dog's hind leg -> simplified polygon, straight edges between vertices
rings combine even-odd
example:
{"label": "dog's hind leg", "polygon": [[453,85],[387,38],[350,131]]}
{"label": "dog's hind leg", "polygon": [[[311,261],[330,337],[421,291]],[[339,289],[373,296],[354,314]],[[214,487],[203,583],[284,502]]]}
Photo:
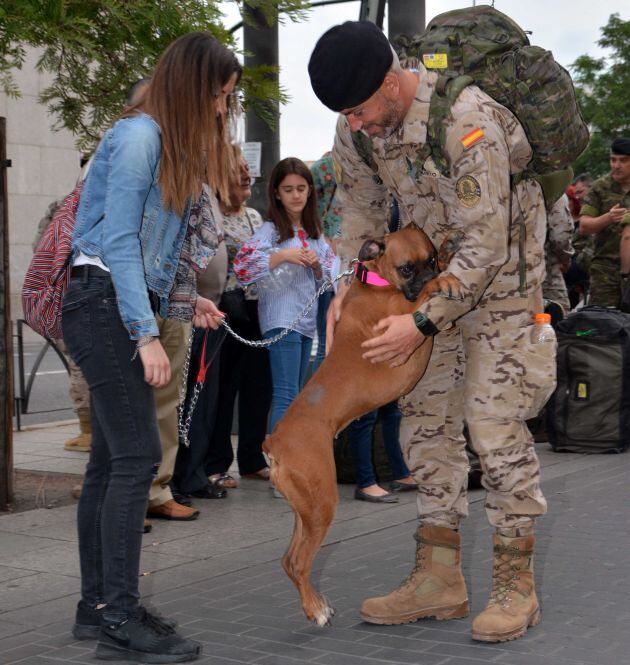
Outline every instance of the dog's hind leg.
{"label": "dog's hind leg", "polygon": [[309,478],[303,471],[294,468],[286,469],[278,465],[274,480],[276,487],[280,490],[292,507],[296,516],[293,536],[288,549],[282,561],[283,568],[298,590],[305,615],[320,626],[327,625],[334,611],[324,596],[313,588],[310,577],[315,556],[323,540],[334,517],[338,498],[334,472],[334,467],[319,471],[327,478],[318,475],[316,487],[313,486],[313,477]]}

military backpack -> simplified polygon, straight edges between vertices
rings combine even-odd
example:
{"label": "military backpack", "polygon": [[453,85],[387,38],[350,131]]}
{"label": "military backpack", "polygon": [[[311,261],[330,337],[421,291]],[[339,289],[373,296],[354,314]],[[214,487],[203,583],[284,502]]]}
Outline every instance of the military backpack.
{"label": "military backpack", "polygon": [[[522,125],[534,153],[526,171],[515,178],[534,177],[541,183],[547,206],[551,206],[562,195],[572,176],[570,165],[586,148],[589,138],[588,128],[580,112],[570,74],[555,61],[551,52],[530,44],[527,35],[512,19],[490,6],[475,6],[443,13],[432,19],[424,32],[411,38],[398,37],[394,44],[403,65],[415,59],[423,63],[427,70],[439,72],[435,93],[432,95],[427,132],[427,150],[440,173],[449,177],[450,166],[443,150],[445,140],[444,125],[459,94],[469,85],[475,85],[514,114]],[[361,158],[373,168],[370,141],[362,134],[354,133],[353,140]]]}

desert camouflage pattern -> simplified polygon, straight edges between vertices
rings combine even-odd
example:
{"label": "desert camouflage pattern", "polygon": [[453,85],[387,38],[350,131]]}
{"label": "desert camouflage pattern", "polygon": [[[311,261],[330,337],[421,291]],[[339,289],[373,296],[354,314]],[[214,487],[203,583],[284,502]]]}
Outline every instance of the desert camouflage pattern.
{"label": "desert camouflage pattern", "polygon": [[547,237],[545,245],[546,276],[542,287],[544,299],[556,301],[563,309],[566,316],[570,310],[570,305],[567,288],[564,278],[563,267],[567,267],[574,253],[572,243],[573,229],[574,225],[568,207],[568,197],[565,195],[552,207],[547,216]]}
{"label": "desert camouflage pattern", "polygon": [[[420,308],[439,329],[426,377],[400,403],[404,415],[401,440],[407,463],[419,485],[418,506],[422,523],[453,528],[466,513],[467,462],[461,425],[465,419],[484,470],[488,518],[497,528],[508,529],[531,526],[533,518],[546,512],[546,503],[539,486],[539,465],[525,419],[537,413],[555,385],[555,342],[535,346],[530,342],[534,313],[542,311],[542,283],[545,271],[543,247],[546,235],[546,215],[539,184],[525,179],[511,191],[510,174],[520,172],[530,160],[531,150],[523,130],[512,114],[475,87],[467,87],[457,100],[447,124],[445,148],[451,167],[451,178],[441,176],[428,157],[422,161],[431,98],[437,76],[419,67],[419,83],[414,101],[401,126],[387,139],[373,139],[374,161],[378,170],[378,180],[356,151],[346,119],[339,117],[333,155],[336,167],[342,220],[339,250],[345,263],[354,257],[365,238],[384,235],[389,191],[399,203],[402,226],[415,221],[438,247],[449,231],[462,231],[464,239],[445,272],[458,278],[464,290],[460,300],[438,293]],[[523,241],[527,296],[519,296],[519,226],[527,228]],[[466,149],[461,139],[478,127],[484,136]]]}
{"label": "desert camouflage pattern", "polygon": [[[593,252],[590,264],[590,275],[589,304],[607,307],[619,307],[623,288],[620,267],[620,252],[619,247],[622,227],[630,223],[630,213],[627,213],[619,224],[613,223],[593,236],[592,245]],[[630,192],[624,192],[620,185],[608,175],[598,179],[593,184],[591,189],[585,198],[580,212],[580,216],[598,217],[606,213],[616,204],[630,209]]]}
{"label": "desert camouflage pattern", "polygon": [[71,400],[73,404],[74,410],[78,413],[80,409],[86,410],[90,410],[90,398],[88,385],[78,365],[70,358],[63,340],[59,339],[54,342],[66,359],[68,363],[70,383],[69,394]]}

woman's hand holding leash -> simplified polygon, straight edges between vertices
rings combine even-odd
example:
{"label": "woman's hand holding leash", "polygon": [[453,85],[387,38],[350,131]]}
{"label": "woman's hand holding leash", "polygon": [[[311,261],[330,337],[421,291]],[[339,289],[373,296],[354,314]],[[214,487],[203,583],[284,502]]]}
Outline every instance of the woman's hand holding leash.
{"label": "woman's hand holding leash", "polygon": [[192,319],[193,327],[206,328],[210,327],[214,330],[218,329],[225,316],[211,300],[198,296],[196,301],[194,314]]}

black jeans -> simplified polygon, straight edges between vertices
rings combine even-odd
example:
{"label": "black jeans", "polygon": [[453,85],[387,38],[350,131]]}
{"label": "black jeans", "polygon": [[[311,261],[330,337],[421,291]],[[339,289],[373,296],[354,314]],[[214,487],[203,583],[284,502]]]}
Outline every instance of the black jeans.
{"label": "black jeans", "polygon": [[[231,438],[234,405],[238,392],[238,437],[237,458],[240,475],[252,474],[267,466],[262,450],[262,445],[266,436],[268,415],[271,403],[272,389],[268,350],[246,346],[229,335],[224,342],[221,350],[220,383],[217,412],[217,420],[214,430],[214,440],[206,466],[208,475],[226,472],[232,464],[234,457]],[[242,326],[234,326],[237,333],[246,339],[262,339],[258,322],[257,301],[248,300],[246,305],[249,311],[250,325]]]}
{"label": "black jeans", "polygon": [[122,323],[118,310],[114,288],[109,277],[91,277],[72,278],[64,297],[62,311],[63,337],[71,357],[79,366],[90,388],[92,429],[92,447],[78,508],[78,527],[82,599],[89,604],[106,603],[104,618],[109,621],[123,620],[137,607],[139,598],[138,579],[143,527],[151,481],[161,459],[161,448],[157,424],[153,389],[144,380],[143,366],[138,356],[132,361],[135,345]]}

